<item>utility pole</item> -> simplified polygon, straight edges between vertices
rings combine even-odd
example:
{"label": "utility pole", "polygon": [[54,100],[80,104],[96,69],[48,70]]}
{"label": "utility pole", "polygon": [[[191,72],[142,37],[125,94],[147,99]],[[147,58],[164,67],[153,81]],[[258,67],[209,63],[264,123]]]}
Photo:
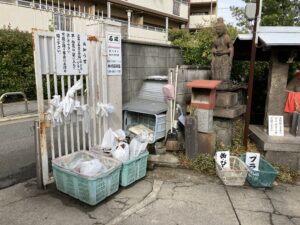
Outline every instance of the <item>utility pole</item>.
{"label": "utility pole", "polygon": [[243,144],[247,151],[247,147],[249,132],[249,128],[251,112],[252,96],[253,90],[254,70],[256,55],[256,48],[258,25],[258,17],[260,22],[261,12],[262,0],[256,0],[256,10],[254,23],[253,32],[252,42],[251,55],[250,67],[249,76],[248,86],[247,97],[247,107],[246,111],[245,120],[244,133]]}
{"label": "utility pole", "polygon": [[212,0],[211,1],[210,8],[211,6],[210,13],[210,23],[212,26],[212,14],[213,8],[213,4]]}

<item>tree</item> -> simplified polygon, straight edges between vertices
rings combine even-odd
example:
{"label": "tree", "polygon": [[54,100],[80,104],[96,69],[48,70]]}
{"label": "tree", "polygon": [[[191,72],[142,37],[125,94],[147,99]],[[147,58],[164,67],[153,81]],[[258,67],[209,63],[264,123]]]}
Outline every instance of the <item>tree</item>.
{"label": "tree", "polygon": [[[300,0],[263,0],[262,11],[261,26],[295,26],[300,25]],[[264,109],[266,97],[266,89],[268,80],[269,62],[255,62],[255,71],[253,99],[252,106],[252,114],[251,123],[258,124],[262,124],[264,116]],[[243,8],[235,7],[231,7],[232,15],[236,18],[237,22],[238,29],[242,32],[246,32],[248,33],[252,31],[252,24],[246,19],[245,14]],[[235,61],[233,64],[232,76],[237,78],[241,77],[242,80],[247,80],[249,72],[249,62]],[[297,63],[293,63],[290,68],[290,73],[292,74],[294,70]],[[248,2],[248,0],[244,0],[242,1]]]}
{"label": "tree", "polygon": [[[190,65],[199,65],[203,66],[206,65],[210,65],[212,57],[211,53],[212,51],[213,42],[215,33],[214,28],[210,27],[202,28],[193,33],[189,32],[188,30],[180,29],[169,29],[169,39],[173,45],[178,46],[181,48],[185,64]],[[236,37],[238,32],[235,28],[231,26],[227,26],[228,33],[233,41]]]}
{"label": "tree", "polygon": [[[262,13],[261,26],[300,26],[300,0],[263,0]],[[252,30],[252,26],[246,18],[244,12],[243,8],[231,6],[232,15],[236,18],[238,27],[243,31],[247,31]],[[249,0],[242,0],[246,2],[249,2]]]}

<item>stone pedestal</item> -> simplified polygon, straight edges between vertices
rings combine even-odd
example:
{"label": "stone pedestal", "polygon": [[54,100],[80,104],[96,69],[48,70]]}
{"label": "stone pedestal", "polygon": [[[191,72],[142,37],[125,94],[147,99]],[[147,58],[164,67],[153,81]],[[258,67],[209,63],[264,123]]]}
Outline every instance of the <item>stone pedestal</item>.
{"label": "stone pedestal", "polygon": [[216,106],[214,110],[214,132],[215,130],[217,140],[221,141],[225,146],[231,146],[232,142],[233,122],[239,117],[244,114],[246,110],[246,106],[244,104],[244,98],[242,93],[244,87],[238,86],[231,84],[226,83],[226,88],[224,85],[217,89]]}
{"label": "stone pedestal", "polygon": [[198,132],[211,133],[213,132],[213,110],[203,109],[195,109],[194,113],[197,118],[197,130]]}
{"label": "stone pedestal", "polygon": [[217,94],[216,101],[216,105],[220,107],[227,108],[234,106],[238,104],[238,93],[232,92],[219,91]]}
{"label": "stone pedestal", "polygon": [[231,146],[232,141],[232,137],[233,129],[232,131],[233,125],[233,124],[232,120],[228,119],[216,118],[214,120],[214,129],[216,133],[218,140],[222,141],[223,144],[227,146]]}
{"label": "stone pedestal", "polygon": [[250,138],[257,144],[259,148],[266,152],[265,158],[273,163],[275,163],[287,167],[291,169],[300,171],[300,137],[295,137],[289,133],[288,127],[285,130],[285,135],[282,137],[272,137],[268,136],[267,131],[263,126],[250,125],[250,131],[251,133]]}

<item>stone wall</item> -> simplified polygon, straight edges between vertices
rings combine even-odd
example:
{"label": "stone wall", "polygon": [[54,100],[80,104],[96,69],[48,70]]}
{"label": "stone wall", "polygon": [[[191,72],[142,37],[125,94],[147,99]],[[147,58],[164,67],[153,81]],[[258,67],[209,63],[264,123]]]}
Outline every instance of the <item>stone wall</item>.
{"label": "stone wall", "polygon": [[154,75],[168,75],[168,68],[176,67],[177,63],[179,66],[183,61],[181,54],[180,48],[164,45],[136,42],[122,41],[122,66],[123,70],[122,77],[122,89],[123,103],[130,101],[138,92],[142,85],[143,81],[147,76]]}

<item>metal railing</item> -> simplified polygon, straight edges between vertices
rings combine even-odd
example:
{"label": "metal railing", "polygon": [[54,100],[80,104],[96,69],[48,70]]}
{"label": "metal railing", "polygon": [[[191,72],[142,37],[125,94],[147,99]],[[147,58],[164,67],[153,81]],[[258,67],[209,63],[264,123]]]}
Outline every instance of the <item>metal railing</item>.
{"label": "metal railing", "polygon": [[[3,3],[12,5],[16,5],[22,7],[37,9],[55,13],[58,14],[67,15],[75,17],[80,17],[90,19],[98,20],[109,19],[113,21],[119,22],[124,25],[125,25],[129,24],[127,20],[123,20],[116,18],[108,18],[104,16],[103,11],[100,12],[99,10],[93,14],[86,12],[86,8],[84,7],[77,6],[74,4],[73,6],[69,4],[67,6],[63,1],[62,6],[56,5],[54,5],[53,0],[49,1],[49,4],[47,0],[46,0],[45,4],[41,3],[41,1],[31,0],[33,1],[16,0],[14,3],[10,1],[6,0],[0,0],[0,3]],[[141,28],[141,29],[150,30],[158,32],[166,32],[166,30],[160,27],[151,26],[147,25],[139,25],[131,24],[132,27]],[[181,2],[185,2],[182,0],[175,0]]]}
{"label": "metal railing", "polygon": [[161,32],[166,32],[166,30],[162,28],[158,27],[151,26],[147,25],[141,25],[131,24],[132,27],[134,27],[143,29],[152,31]]}
{"label": "metal railing", "polygon": [[62,6],[54,5],[53,1],[49,2],[49,5],[47,1],[44,5],[40,0],[39,2],[34,0],[30,1],[17,0],[13,2],[6,0],[0,0],[0,3],[8,4],[10,5],[14,5],[27,8],[37,9],[55,13],[58,13],[66,15],[75,16],[92,19],[107,19],[103,16],[103,12],[100,13],[99,9],[94,15],[88,12],[86,12],[86,7],[83,7],[82,12],[80,6],[72,5],[68,4],[67,6],[64,2]]}
{"label": "metal railing", "polygon": [[0,97],[0,117],[4,117],[5,116],[4,113],[4,109],[3,105],[4,101],[6,98],[6,97],[11,96],[21,95],[24,99],[25,107],[25,113],[28,113],[28,104],[27,95],[26,97],[25,93],[21,92],[7,92],[3,94]]}

